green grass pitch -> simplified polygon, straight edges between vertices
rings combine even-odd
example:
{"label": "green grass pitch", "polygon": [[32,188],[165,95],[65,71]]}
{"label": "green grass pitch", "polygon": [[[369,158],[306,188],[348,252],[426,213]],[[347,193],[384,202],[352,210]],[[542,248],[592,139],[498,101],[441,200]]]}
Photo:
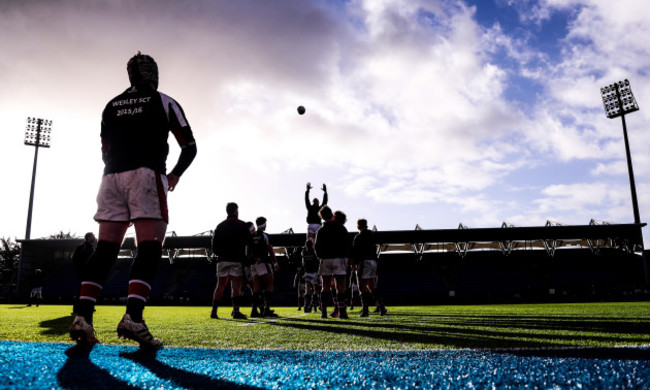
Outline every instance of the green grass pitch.
{"label": "green grass pitch", "polygon": [[[389,313],[385,317],[374,314],[367,318],[359,318],[359,309],[350,312],[350,320],[321,319],[319,314],[298,312],[295,307],[280,307],[275,310],[282,318],[267,319],[231,320],[229,307],[219,308],[219,320],[209,319],[210,307],[183,307],[151,306],[146,308],[144,315],[152,334],[162,340],[166,347],[187,347],[253,349],[328,350],[408,350],[470,348],[482,349],[637,346],[650,345],[650,302],[625,302],[621,303],[588,303],[446,306],[411,306],[389,307]],[[7,304],[0,306],[0,340],[35,342],[70,342],[67,331],[72,321],[70,305],[42,305],[38,307]],[[115,329],[124,311],[124,306],[106,306],[98,305],[94,321],[98,337],[105,344],[132,344],[132,342],[117,339]]]}

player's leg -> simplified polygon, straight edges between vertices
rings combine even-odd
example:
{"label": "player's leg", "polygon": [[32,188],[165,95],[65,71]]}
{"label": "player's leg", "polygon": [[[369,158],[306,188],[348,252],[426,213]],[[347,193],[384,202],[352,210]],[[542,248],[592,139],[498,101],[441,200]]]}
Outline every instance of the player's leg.
{"label": "player's leg", "polygon": [[322,285],[320,297],[320,302],[321,318],[327,318],[327,306],[328,302],[331,298],[331,289],[332,277],[328,275],[321,275],[321,283]]}
{"label": "player's leg", "polygon": [[314,285],[310,282],[312,281],[305,281],[304,286],[305,286],[304,303],[304,312],[306,313],[310,313],[313,303]]}
{"label": "player's leg", "polygon": [[128,227],[129,222],[100,221],[97,247],[94,253],[84,265],[82,271],[79,297],[74,304],[73,311],[76,315],[70,330],[70,338],[80,344],[94,345],[99,342],[95,336],[93,324],[93,316],[95,305],[108,276],[117,258],[124,235]]}
{"label": "player's leg", "polygon": [[371,295],[376,303],[379,310],[379,314],[383,316],[387,314],[387,310],[385,306],[384,298],[382,292],[376,286],[376,278],[374,278],[369,280],[369,285],[368,287],[371,292]]}
{"label": "player's leg", "polygon": [[334,280],[336,292],[336,301],[338,312],[338,318],[344,319],[348,319],[347,310],[349,296],[347,294],[347,289],[346,280],[347,278],[345,274],[334,275]]}
{"label": "player's leg", "polygon": [[137,254],[131,267],[126,308],[126,312],[119,324],[117,330],[119,336],[131,339],[138,342],[142,347],[154,349],[162,348],[162,343],[151,335],[143,319],[143,312],[151,291],[162,254],[162,244],[166,233],[167,223],[161,219],[138,219],[133,222],[135,227],[137,246]]}
{"label": "player's leg", "polygon": [[263,317],[278,317],[271,308],[272,297],[274,290],[274,277],[270,264],[266,264],[269,272],[262,276],[262,280],[263,288],[262,294],[264,301],[264,306]]}
{"label": "player's leg", "polygon": [[347,306],[349,306],[349,296],[347,293],[347,278],[348,268],[347,259],[343,258],[333,259],[333,267],[332,271],[334,275],[334,283],[336,291],[336,300],[338,315],[339,318],[344,319],[348,319],[347,310]]}
{"label": "player's leg", "polygon": [[[251,313],[250,317],[261,317],[263,312],[262,289],[262,285],[260,277],[254,269],[253,271],[253,287],[254,285],[253,294],[253,309]],[[251,268],[255,269],[255,267]]]}
{"label": "player's leg", "polygon": [[213,295],[212,304],[212,308],[210,317],[214,319],[218,319],[217,311],[224,293],[229,281],[229,275],[222,273],[221,267],[222,263],[218,263],[217,268],[217,283]]}
{"label": "player's leg", "polygon": [[246,319],[246,316],[240,312],[240,309],[242,296],[241,294],[244,283],[243,276],[243,268],[239,266],[239,272],[236,268],[231,269],[231,289],[232,305],[233,309],[231,314],[234,319]]}
{"label": "player's leg", "polygon": [[306,306],[305,295],[306,297],[305,283],[299,278],[297,285],[297,295],[298,301],[297,303],[298,307],[297,309],[298,311],[302,310],[303,306]]}
{"label": "player's leg", "polygon": [[361,311],[360,317],[369,317],[369,307],[374,301],[374,299],[371,291],[369,288],[369,279],[359,279],[359,289],[361,293],[362,309],[362,313]]}
{"label": "player's leg", "polygon": [[137,254],[134,260],[131,268],[126,313],[130,315],[131,319],[136,322],[142,322],[142,314],[150,293],[162,255],[162,244],[166,233],[167,223],[162,220],[136,220],[134,223],[136,233],[137,247]]}

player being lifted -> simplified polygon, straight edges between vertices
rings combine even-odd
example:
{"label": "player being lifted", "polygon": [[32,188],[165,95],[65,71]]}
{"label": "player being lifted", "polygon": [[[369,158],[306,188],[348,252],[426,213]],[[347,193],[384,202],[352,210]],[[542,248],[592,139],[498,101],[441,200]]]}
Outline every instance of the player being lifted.
{"label": "player being lifted", "polygon": [[[79,344],[90,346],[98,343],[93,326],[93,314],[98,297],[116,260],[125,234],[130,224],[134,224],[137,252],[131,267],[126,312],[117,327],[118,335],[138,342],[141,347],[157,350],[162,347],[162,342],[151,335],[142,317],[162,253],[162,246],[168,224],[167,191],[173,191],[182,175],[192,162],[197,152],[195,141],[190,126],[180,105],[172,98],[158,91],[158,66],[152,57],[138,53],[128,61],[127,70],[131,86],[108,103],[103,111],[101,127],[102,157],[105,166],[97,198],[98,207],[94,218],[99,224],[98,244],[95,251],[83,267],[80,294],[74,305],[75,317],[70,329],[70,337]],[[169,147],[167,141],[170,130],[181,149],[177,163],[171,171],[167,174],[166,163]]]}
{"label": "player being lifted", "polygon": [[310,191],[312,188],[311,183],[307,183],[306,187],[305,196],[305,205],[307,210],[307,214],[306,221],[308,225],[307,238],[314,241],[316,236],[317,231],[321,228],[322,223],[322,219],[319,214],[321,207],[327,206],[328,198],[327,187],[323,183],[322,189],[324,193],[323,198],[322,205],[317,197],[313,199],[310,204],[309,195],[310,197]]}

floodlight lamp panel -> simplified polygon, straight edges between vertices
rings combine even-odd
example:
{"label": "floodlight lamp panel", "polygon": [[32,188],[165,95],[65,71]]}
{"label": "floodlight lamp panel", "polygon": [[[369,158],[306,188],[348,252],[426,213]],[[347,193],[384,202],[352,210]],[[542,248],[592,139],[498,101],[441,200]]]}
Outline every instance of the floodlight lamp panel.
{"label": "floodlight lamp panel", "polygon": [[629,113],[640,110],[632,93],[629,81],[627,79],[601,88],[601,93],[607,117],[611,119]]}

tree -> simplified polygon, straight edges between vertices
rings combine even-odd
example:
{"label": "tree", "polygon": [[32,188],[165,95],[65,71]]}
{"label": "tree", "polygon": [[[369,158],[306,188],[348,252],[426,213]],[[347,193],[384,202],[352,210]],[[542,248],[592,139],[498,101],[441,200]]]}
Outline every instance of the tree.
{"label": "tree", "polygon": [[12,271],[17,269],[18,267],[20,256],[20,244],[13,241],[9,238],[2,237],[0,240],[0,271]]}
{"label": "tree", "polygon": [[80,238],[74,233],[70,233],[70,230],[66,233],[62,231],[57,232],[57,233],[49,235],[48,239],[71,239]]}

